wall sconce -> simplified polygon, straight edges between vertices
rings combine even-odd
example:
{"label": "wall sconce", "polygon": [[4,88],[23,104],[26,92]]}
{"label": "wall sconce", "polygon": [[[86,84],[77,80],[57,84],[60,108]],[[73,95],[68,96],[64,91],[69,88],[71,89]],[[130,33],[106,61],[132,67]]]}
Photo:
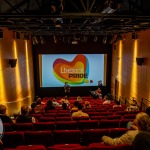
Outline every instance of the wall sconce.
{"label": "wall sconce", "polygon": [[41,44],[45,44],[45,40],[44,40],[43,36],[40,36],[40,38]]}
{"label": "wall sconce", "polygon": [[0,29],[0,39],[3,39],[3,30]]}
{"label": "wall sconce", "polygon": [[106,34],[103,38],[103,44],[106,44],[107,40],[107,36]]}

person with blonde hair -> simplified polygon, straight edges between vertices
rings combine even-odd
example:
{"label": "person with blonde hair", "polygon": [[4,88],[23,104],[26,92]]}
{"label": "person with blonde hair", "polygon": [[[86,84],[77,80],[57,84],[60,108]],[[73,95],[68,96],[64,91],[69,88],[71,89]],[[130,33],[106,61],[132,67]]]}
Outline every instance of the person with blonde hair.
{"label": "person with blonde hair", "polygon": [[135,119],[134,122],[135,126],[137,127],[136,129],[127,131],[126,133],[119,137],[113,138],[112,138],[108,136],[103,136],[102,139],[101,139],[104,144],[108,145],[112,145],[127,144],[131,145],[133,142],[135,137],[139,132],[144,131],[149,131],[150,129],[150,117],[146,114],[147,113],[141,112],[137,114]]}
{"label": "person with blonde hair", "polygon": [[6,110],[7,110],[6,106],[1,104],[0,107],[0,119],[1,119],[3,123],[13,123],[12,119],[8,116],[6,114]]}
{"label": "person with blonde hair", "polygon": [[91,107],[91,106],[89,101],[85,101],[84,105],[84,109],[92,108]]}

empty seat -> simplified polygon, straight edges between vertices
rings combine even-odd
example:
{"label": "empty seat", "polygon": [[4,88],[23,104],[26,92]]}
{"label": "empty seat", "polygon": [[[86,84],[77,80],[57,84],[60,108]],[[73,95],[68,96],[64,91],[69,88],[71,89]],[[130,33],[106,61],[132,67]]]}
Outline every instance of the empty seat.
{"label": "empty seat", "polygon": [[56,124],[56,129],[59,130],[72,130],[77,129],[77,122],[75,121],[57,121]]}
{"label": "empty seat", "polygon": [[[62,148],[64,149],[65,147],[65,149],[76,148],[82,148],[84,147],[79,144],[57,144],[55,145],[47,148],[50,150],[54,148],[59,148],[57,149]],[[87,147],[86,146],[86,148],[87,148]]]}
{"label": "empty seat", "polygon": [[84,146],[80,147],[76,147],[72,148],[65,148],[51,147],[46,150],[67,150],[65,149],[70,150],[88,150],[88,148]]}
{"label": "empty seat", "polygon": [[99,121],[97,120],[79,120],[78,123],[78,129],[82,130],[85,129],[95,129],[99,127]]}
{"label": "empty seat", "polygon": [[65,143],[69,144],[72,143],[70,144],[77,143],[75,144],[80,144],[81,132],[80,130],[54,130],[53,135],[54,140],[54,144],[67,144]]}
{"label": "empty seat", "polygon": [[69,113],[65,112],[67,113],[57,113],[57,115],[58,117],[63,116],[63,117],[67,116],[71,116],[71,115],[70,111]]}
{"label": "empty seat", "polygon": [[39,122],[55,122],[55,117],[40,117],[39,120]]}
{"label": "empty seat", "polygon": [[58,121],[69,121],[73,119],[69,116],[65,116],[67,117],[57,117],[55,118],[57,122]]}
{"label": "empty seat", "polygon": [[119,126],[120,121],[118,120],[100,120],[99,123],[99,128],[118,128]]}
{"label": "empty seat", "polygon": [[42,116],[47,117],[56,117],[57,115],[57,113],[44,113],[44,115]]}
{"label": "empty seat", "polygon": [[111,120],[117,120],[115,119],[120,120],[121,119],[121,115],[112,115],[110,116],[106,116],[106,119]]}
{"label": "empty seat", "polygon": [[102,120],[106,119],[106,116],[91,116],[90,119],[93,120]]}
{"label": "empty seat", "polygon": [[33,131],[33,124],[31,123],[13,123],[12,126],[12,130],[15,131]]}
{"label": "empty seat", "polygon": [[108,116],[109,115],[113,115],[113,112],[101,112],[100,115]]}
{"label": "empty seat", "polygon": [[58,113],[70,113],[70,112],[69,108],[68,110],[58,110]]}
{"label": "empty seat", "polygon": [[33,124],[34,128],[35,131],[39,131],[50,130],[55,130],[55,122],[38,122]]}
{"label": "empty seat", "polygon": [[135,119],[136,114],[125,114],[124,116],[123,114],[123,119]]}
{"label": "empty seat", "polygon": [[3,137],[2,139],[4,148],[8,148],[9,147],[10,148],[14,148],[20,145],[24,145],[24,137],[23,132],[17,132],[19,131],[15,132],[4,132]]}
{"label": "empty seat", "polygon": [[19,146],[14,150],[46,150],[46,147],[42,145],[21,145],[23,146]]}
{"label": "empty seat", "polygon": [[52,132],[50,131],[25,131],[24,134],[25,144],[28,145],[41,145],[50,146],[52,143]]}
{"label": "empty seat", "polygon": [[72,119],[76,121],[83,120],[89,120],[89,117],[73,117]]}
{"label": "empty seat", "polygon": [[30,116],[31,116],[37,119],[37,120],[44,115],[40,114],[30,114]]}
{"label": "empty seat", "polygon": [[105,136],[109,136],[109,129],[85,129],[83,130],[82,131],[82,144],[85,145],[89,145],[89,144],[94,142],[95,143],[100,143],[101,141],[102,136],[107,135]]}
{"label": "empty seat", "polygon": [[87,112],[91,118],[91,116],[97,116],[101,114],[98,112]]}

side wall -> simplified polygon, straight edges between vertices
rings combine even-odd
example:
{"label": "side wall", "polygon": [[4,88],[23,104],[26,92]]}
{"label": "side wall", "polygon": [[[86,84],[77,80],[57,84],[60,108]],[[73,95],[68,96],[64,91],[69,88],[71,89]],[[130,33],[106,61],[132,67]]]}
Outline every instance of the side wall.
{"label": "side wall", "polygon": [[[111,92],[114,96],[116,94],[117,97],[127,97],[130,99],[134,98],[138,100],[141,100],[142,98],[150,100],[150,49],[150,30],[145,30],[147,31],[142,31],[137,33],[137,39],[132,39],[132,33],[127,34],[125,35],[125,39],[121,41],[118,41],[114,46],[113,44],[112,57],[112,65],[111,84]],[[144,58],[144,62],[142,66],[137,65],[136,58]]]}
{"label": "side wall", "polygon": [[[34,86],[33,63],[31,41],[23,40],[23,38],[21,39],[15,39],[14,37],[14,33],[4,28],[3,29],[3,39],[0,39],[0,104],[5,104],[8,108],[7,113],[9,114],[18,113],[22,104],[30,104],[34,97]],[[10,67],[9,63],[9,59],[17,59],[17,62],[16,67],[12,68]]]}

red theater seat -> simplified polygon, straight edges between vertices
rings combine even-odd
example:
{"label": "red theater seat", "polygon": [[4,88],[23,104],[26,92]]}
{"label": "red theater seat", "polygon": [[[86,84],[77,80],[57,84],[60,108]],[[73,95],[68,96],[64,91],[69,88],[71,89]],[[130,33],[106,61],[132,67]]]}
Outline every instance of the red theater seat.
{"label": "red theater seat", "polygon": [[15,147],[20,145],[24,145],[24,137],[23,132],[17,132],[19,131],[15,132],[4,132],[3,138],[2,139],[4,148],[9,148],[7,147],[11,148],[15,148]]}
{"label": "red theater seat", "polygon": [[26,145],[24,146],[19,146],[15,149],[18,150],[46,150],[46,147],[42,145]]}
{"label": "red theater seat", "polygon": [[79,120],[78,123],[78,129],[82,130],[85,129],[96,129],[97,128],[98,130],[99,125],[99,121],[97,120]]}
{"label": "red theater seat", "polygon": [[119,128],[119,126],[120,120],[100,120],[99,123],[99,128]]}
{"label": "red theater seat", "polygon": [[80,144],[81,132],[80,130],[56,130],[53,132],[54,144],[67,144],[65,143],[70,144],[76,143],[74,144]]}
{"label": "red theater seat", "polygon": [[126,128],[112,128],[114,129],[110,129],[110,137],[114,138],[119,137],[128,131],[128,129]]}
{"label": "red theater seat", "polygon": [[77,128],[77,122],[75,121],[57,121],[56,124],[56,129],[59,130],[76,130]]}
{"label": "red theater seat", "polygon": [[[67,148],[67,150],[88,150],[88,148],[84,146],[80,147],[70,148]],[[46,150],[66,150],[66,148],[51,148],[51,147]]]}
{"label": "red theater seat", "polygon": [[39,131],[50,130],[55,130],[55,122],[38,122],[33,124],[34,128],[35,131]]}
{"label": "red theater seat", "polygon": [[83,130],[82,131],[82,141],[83,145],[89,145],[89,144],[94,142],[95,143],[100,143],[101,141],[102,136],[107,135],[105,136],[109,136],[109,129],[85,129]]}
{"label": "red theater seat", "polygon": [[3,128],[4,132],[8,132],[12,131],[12,128],[10,123],[3,123]]}
{"label": "red theater seat", "polygon": [[55,122],[55,117],[40,117],[39,120],[39,122]]}
{"label": "red theater seat", "polygon": [[120,120],[121,119],[121,115],[112,115],[110,116],[106,116],[106,119],[111,120],[117,120],[115,119]]}
{"label": "red theater seat", "polygon": [[31,123],[13,123],[12,126],[12,130],[15,131],[33,131],[33,124]]}
{"label": "red theater seat", "polygon": [[106,119],[106,116],[91,116],[90,119],[93,120],[102,120]]}
{"label": "red theater seat", "polygon": [[25,144],[28,145],[41,145],[50,146],[52,143],[52,132],[50,131],[26,131],[24,132]]}
{"label": "red theater seat", "polygon": [[102,144],[96,143],[91,143],[88,147],[89,150],[131,150],[132,148],[132,146],[127,145],[129,144],[125,144],[114,146],[107,146]]}
{"label": "red theater seat", "polygon": [[56,121],[71,121],[73,119],[69,116],[70,117],[66,116],[68,117],[56,117]]}

